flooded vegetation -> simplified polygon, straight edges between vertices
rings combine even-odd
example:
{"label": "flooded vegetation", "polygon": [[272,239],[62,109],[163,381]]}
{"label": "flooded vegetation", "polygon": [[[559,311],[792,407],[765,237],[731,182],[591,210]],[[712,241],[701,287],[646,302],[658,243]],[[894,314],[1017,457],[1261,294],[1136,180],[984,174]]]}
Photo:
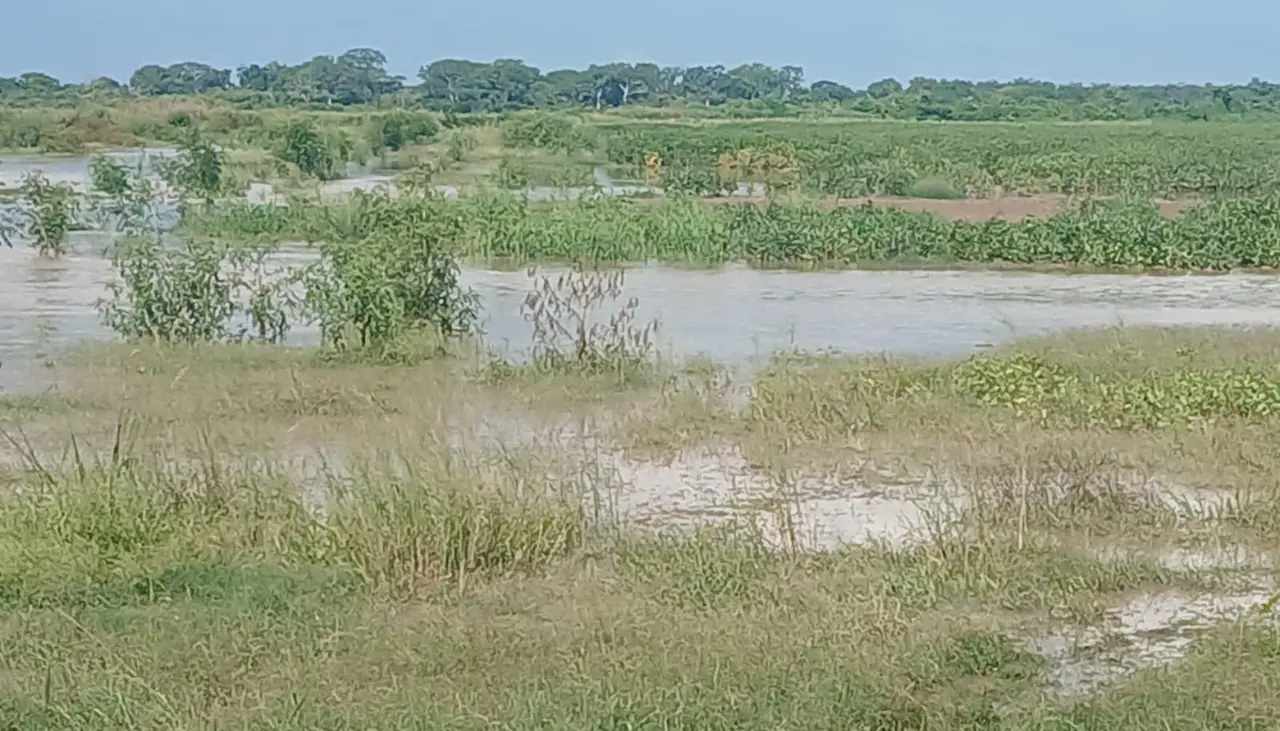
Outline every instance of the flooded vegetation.
{"label": "flooded vegetation", "polygon": [[[1017,338],[1076,328],[1122,325],[1280,325],[1280,280],[1268,275],[1176,276],[1094,275],[961,271],[854,271],[811,273],[732,267],[704,271],[654,266],[627,269],[627,294],[638,299],[640,317],[663,323],[656,338],[662,352],[678,359],[702,355],[732,367],[752,367],[778,349],[833,350],[851,354],[956,355]],[[8,315],[0,325],[0,382],[8,392],[29,391],[28,376],[41,384],[40,370],[31,371],[33,348],[58,350],[84,340],[110,340],[114,335],[100,322],[94,306],[112,277],[110,263],[100,253],[106,245],[101,236],[73,236],[73,247],[85,251],[49,261],[28,250],[0,248],[0,299]],[[481,305],[480,326],[490,344],[517,358],[529,348],[529,329],[518,310],[529,288],[526,272],[464,267],[459,280],[478,295]],[[267,260],[281,267],[301,267],[317,258],[311,250],[294,244],[277,251]],[[319,331],[301,323],[290,334],[291,344],[314,345]],[[540,269],[553,275],[566,269],[551,264]]]}
{"label": "flooded vegetation", "polygon": [[[0,159],[7,245],[0,252],[0,728],[920,729],[1006,731],[1267,728],[1280,724],[1275,668],[1280,530],[1280,278],[1280,218],[1262,156],[1235,167],[1236,141],[1174,129],[1020,127],[1008,142],[978,128],[891,126],[823,132],[809,123],[611,124],[544,115],[462,125],[456,117],[403,111],[335,121],[340,112],[272,119],[252,146],[198,115],[173,124],[161,154]],[[381,145],[360,162],[348,132]]]}

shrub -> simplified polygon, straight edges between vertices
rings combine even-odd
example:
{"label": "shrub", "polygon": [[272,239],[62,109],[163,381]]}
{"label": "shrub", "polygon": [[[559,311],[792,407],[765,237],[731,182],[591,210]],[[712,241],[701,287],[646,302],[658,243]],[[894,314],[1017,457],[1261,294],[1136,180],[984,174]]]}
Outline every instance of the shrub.
{"label": "shrub", "polygon": [[73,188],[66,184],[53,184],[38,171],[25,175],[20,191],[21,199],[25,207],[25,219],[24,232],[31,244],[43,256],[60,256],[65,253],[68,235],[75,225],[80,208],[80,202]]}
{"label": "shrub", "polygon": [[653,349],[652,338],[659,324],[655,321],[640,325],[635,324],[639,301],[633,298],[627,300],[613,313],[601,313],[603,307],[622,298],[625,275],[622,269],[610,271],[589,270],[579,266],[558,276],[540,275],[535,268],[528,271],[534,285],[521,307],[521,314],[533,327],[532,365],[542,371],[569,371],[592,374],[609,373],[625,377],[638,374],[650,366]]}
{"label": "shrub", "polygon": [[544,149],[571,154],[592,147],[592,140],[582,127],[568,118],[557,115],[539,113],[517,117],[506,122],[502,128],[502,137],[504,146],[514,148],[527,148]]}
{"label": "shrub", "polygon": [[410,145],[431,139],[439,132],[439,126],[433,118],[424,114],[399,111],[388,115],[375,117],[371,124],[371,141],[375,149],[385,149],[396,151]]}
{"label": "shrub", "polygon": [[460,267],[451,247],[456,232],[452,220],[440,214],[426,199],[395,206],[386,194],[367,197],[370,207],[366,219],[377,222],[360,241],[340,240],[321,245],[322,260],[308,271],[303,280],[306,286],[305,305],[309,316],[319,322],[323,344],[338,351],[358,352],[377,359],[397,360],[401,351],[396,350],[406,337],[428,334],[446,338],[466,334],[474,329],[478,312],[478,298],[459,284]]}
{"label": "shrub", "polygon": [[908,188],[906,192],[908,197],[943,200],[965,199],[964,193],[956,188],[951,182],[941,178],[932,177],[919,180]]}
{"label": "shrub", "polygon": [[165,248],[158,237],[136,237],[123,240],[113,247],[111,261],[119,279],[108,284],[109,296],[98,301],[99,312],[104,324],[125,339],[149,339],[167,342],[200,343],[249,340],[282,343],[290,327],[287,286],[288,274],[271,278],[265,275],[264,252],[216,242],[183,241],[177,248]]}
{"label": "shrub", "polygon": [[309,119],[298,119],[288,124],[280,134],[275,154],[281,160],[296,166],[302,173],[323,180],[333,180],[341,176],[341,166],[345,163],[350,152],[350,144],[341,135],[326,139]]}
{"label": "shrub", "polygon": [[108,295],[96,303],[104,324],[125,339],[150,339],[168,342],[200,343],[250,339],[281,343],[289,331],[292,303],[288,289],[292,276],[289,272],[271,278],[265,275],[265,250],[233,246],[219,242],[196,242],[186,238],[175,248],[167,248],[162,241],[157,191],[143,174],[141,164],[132,171],[108,158],[97,158],[90,168],[94,187],[108,198],[100,209],[124,235],[111,249],[111,261],[118,279],[108,284]]}

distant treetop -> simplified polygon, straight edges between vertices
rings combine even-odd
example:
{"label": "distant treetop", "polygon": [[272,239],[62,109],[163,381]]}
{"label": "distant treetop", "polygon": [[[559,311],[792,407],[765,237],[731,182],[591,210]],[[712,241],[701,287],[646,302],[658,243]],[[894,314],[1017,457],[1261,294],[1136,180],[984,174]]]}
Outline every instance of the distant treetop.
{"label": "distant treetop", "polygon": [[136,70],[125,85],[102,76],[86,84],[65,84],[46,74],[31,71],[15,78],[0,77],[0,100],[34,102],[137,96],[218,94],[269,106],[366,105],[424,108],[455,112],[492,112],[531,108],[584,108],[600,110],[629,106],[728,105],[840,107],[878,117],[981,121],[1031,119],[1094,120],[1135,120],[1155,118],[1207,119],[1225,117],[1280,116],[1280,86],[1255,79],[1244,85],[1151,85],[1063,84],[1024,79],[1003,82],[913,78],[905,85],[894,79],[879,80],[860,90],[826,79],[807,84],[801,66],[771,67],[757,62],[732,68],[721,66],[664,67],[651,63],[613,63],[545,72],[514,58],[486,62],[444,58],[421,67],[416,84],[386,72],[386,56],[374,48],[354,48],[338,56],[320,56],[293,66],[275,62],[244,65],[234,71],[192,61],[165,66],[150,64]]}

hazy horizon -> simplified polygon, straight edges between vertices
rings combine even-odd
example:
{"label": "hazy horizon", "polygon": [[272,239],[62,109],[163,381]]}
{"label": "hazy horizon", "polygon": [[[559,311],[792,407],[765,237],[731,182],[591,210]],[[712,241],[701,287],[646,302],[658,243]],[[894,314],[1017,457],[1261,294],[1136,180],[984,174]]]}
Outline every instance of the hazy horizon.
{"label": "hazy horizon", "polygon": [[469,4],[414,4],[397,0],[256,3],[230,0],[215,8],[187,9],[157,0],[126,0],[108,5],[82,0],[48,0],[44,3],[14,3],[0,32],[0,76],[40,70],[71,84],[106,75],[125,82],[140,65],[196,61],[222,68],[273,61],[295,64],[319,55],[336,55],[352,47],[374,47],[387,54],[389,70],[414,81],[419,66],[444,57],[486,61],[501,57],[518,58],[545,71],[619,61],[650,61],[666,66],[748,63],[803,66],[807,83],[827,78],[856,88],[889,76],[904,81],[916,76],[972,80],[1030,78],[1061,83],[1162,84],[1246,83],[1252,76],[1280,82],[1280,60],[1269,49],[1280,26],[1280,6],[1238,2],[1213,6],[1133,0],[1123,5],[1092,0],[1066,7],[1027,8],[1007,0],[980,0],[961,8],[931,0],[914,0],[860,10],[807,0],[790,4],[784,16],[762,3],[713,1],[696,4],[657,0],[641,7],[589,4],[583,0],[564,0],[534,5],[501,0],[478,0]]}

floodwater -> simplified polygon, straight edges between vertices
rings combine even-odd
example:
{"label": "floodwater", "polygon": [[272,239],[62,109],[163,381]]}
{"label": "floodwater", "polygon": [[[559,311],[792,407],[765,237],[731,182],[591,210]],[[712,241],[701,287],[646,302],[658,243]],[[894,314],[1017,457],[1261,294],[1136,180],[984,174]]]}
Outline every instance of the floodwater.
{"label": "floodwater", "polygon": [[[89,171],[91,158],[83,156],[44,156],[0,156],[0,187],[19,187],[27,173],[40,171],[50,182],[68,184],[82,191],[87,189],[90,180]],[[144,170],[151,171],[150,163],[159,157],[166,157],[176,154],[176,150],[169,148],[150,148],[141,150],[111,151],[105,155],[131,168],[142,164]]]}
{"label": "floodwater", "polygon": [[[638,321],[660,320],[658,344],[669,355],[706,354],[720,362],[747,367],[780,347],[915,355],[957,355],[1013,338],[1072,328],[1121,324],[1186,325],[1280,325],[1280,277],[1261,275],[1185,276],[1079,275],[984,272],[906,271],[799,273],[731,267],[707,272],[642,266],[628,271],[623,295],[639,301]],[[857,469],[844,478],[798,479],[786,521],[759,505],[777,497],[772,479],[752,470],[739,455],[686,455],[671,463],[632,462],[620,453],[602,457],[619,479],[610,494],[619,517],[637,525],[688,527],[740,515],[759,518],[763,534],[784,545],[787,532],[805,550],[824,550],[869,541],[904,546],[922,538],[926,514],[937,511],[947,498],[938,487],[888,474],[886,484],[860,485]],[[1105,608],[1106,622],[1088,627],[1069,626],[1022,638],[1026,648],[1044,656],[1051,666],[1046,679],[1061,694],[1087,693],[1123,678],[1137,670],[1177,662],[1200,634],[1224,622],[1242,620],[1275,594],[1274,560],[1233,556],[1232,563],[1263,568],[1264,580],[1235,592],[1193,595],[1170,592],[1139,597]],[[78,233],[72,239],[73,254],[57,260],[42,259],[25,247],[0,250],[0,392],[24,392],[42,388],[52,370],[43,366],[75,341],[112,337],[100,324],[94,305],[113,273],[101,254],[108,240],[104,234]],[[518,310],[532,283],[526,273],[468,268],[463,282],[480,294],[488,342],[517,356],[529,341],[530,329]],[[0,184],[17,185],[26,171],[39,167],[54,181],[85,185],[87,161],[38,159],[20,163],[0,158]],[[1224,566],[1219,557],[1185,551],[1159,555],[1171,570]],[[1169,492],[1172,505],[1206,505],[1205,514],[1223,514],[1229,495],[1208,495],[1189,502],[1185,493]],[[367,176],[330,184],[334,194],[386,183],[390,179]],[[293,247],[275,257],[280,266],[299,266],[314,259],[304,247]],[[302,327],[293,334],[295,343],[315,342],[316,331]],[[606,194],[625,192],[597,173],[599,188]],[[258,186],[250,195],[268,198],[272,191]]]}
{"label": "floodwater", "polygon": [[[19,187],[26,174],[40,170],[52,183],[68,184],[82,192],[89,190],[91,157],[82,156],[0,156],[0,189]],[[623,185],[616,182],[600,167],[594,170],[595,188],[571,188],[563,189],[541,186],[515,191],[515,197],[532,202],[576,199],[586,194],[596,192],[606,196],[628,196],[643,193],[662,193],[660,188],[641,185]],[[319,184],[318,189],[321,199],[331,200],[358,191],[370,191],[384,186],[392,192],[396,191],[395,176],[383,174],[353,163],[348,166],[347,177]],[[171,148],[149,148],[141,150],[114,151],[106,154],[129,167],[141,164],[144,170],[150,172],[155,159],[174,156],[178,151]],[[258,203],[280,202],[271,184],[256,182],[251,184],[245,196],[248,201]],[[741,183],[731,196],[758,196],[764,193],[763,185]],[[459,198],[463,192],[458,186],[442,185],[435,188],[445,198]]]}
{"label": "floodwater", "polygon": [[[695,271],[652,266],[627,271],[623,295],[639,300],[638,321],[660,320],[657,344],[669,356],[703,354],[729,364],[748,365],[780,348],[831,349],[849,353],[879,352],[916,355],[956,355],[1008,339],[1077,327],[1135,324],[1170,325],[1197,324],[1280,325],[1280,278],[1263,275],[1182,276],[1086,275],[927,271],[855,271],[812,273],[756,270],[742,267]],[[0,387],[11,392],[38,380],[39,364],[75,340],[111,338],[99,322],[94,305],[113,274],[100,254],[106,241],[100,233],[74,236],[74,253],[58,260],[41,259],[26,247],[0,248]],[[462,281],[480,295],[484,311],[483,324],[489,344],[516,356],[530,343],[530,327],[520,315],[520,306],[532,283],[526,273],[468,268]],[[300,246],[277,255],[280,266],[303,265],[312,257]],[[316,331],[302,327],[293,334],[294,343],[315,342]]]}
{"label": "floodwater", "polygon": [[[645,266],[627,272],[626,296],[639,299],[639,321],[660,320],[658,346],[669,355],[705,354],[725,363],[748,364],[782,347],[904,354],[957,354],[1007,339],[1069,328],[1118,324],[1280,324],[1280,278],[1263,275],[1184,276],[1082,275],[981,272],[909,271],[798,273],[731,267],[707,272]],[[35,377],[31,368],[74,340],[110,337],[99,323],[94,306],[112,272],[100,255],[107,243],[103,234],[79,233],[72,238],[74,254],[57,261],[41,260],[26,248],[0,249],[0,389],[13,389]],[[516,356],[528,344],[531,330],[518,311],[532,284],[525,273],[466,269],[463,282],[480,293],[485,311],[484,326],[489,343]],[[88,182],[88,158],[0,157],[0,185],[18,185],[26,172],[39,169],[53,180],[83,186]],[[390,182],[389,177],[368,176],[329,183],[334,195]],[[132,166],[174,150],[111,153]],[[302,247],[281,253],[278,261],[285,266],[306,263],[310,254]],[[636,192],[617,185],[600,169],[596,181],[607,195]],[[303,328],[293,334],[296,342],[314,341],[316,332]],[[249,192],[252,198],[269,199],[271,191],[262,185]],[[567,193],[537,189],[523,192],[529,197]]]}

